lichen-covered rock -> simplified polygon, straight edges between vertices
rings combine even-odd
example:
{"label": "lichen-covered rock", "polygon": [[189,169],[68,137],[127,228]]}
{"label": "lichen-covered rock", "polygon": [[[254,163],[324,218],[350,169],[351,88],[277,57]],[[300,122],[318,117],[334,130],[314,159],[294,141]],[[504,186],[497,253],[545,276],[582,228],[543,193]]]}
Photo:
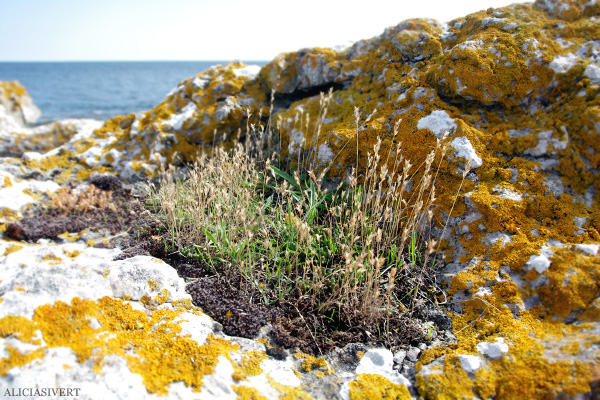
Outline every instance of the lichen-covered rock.
{"label": "lichen-covered rock", "polygon": [[[392,171],[397,148],[412,165],[419,167],[447,133],[448,152],[436,159],[436,211],[432,233],[438,236],[445,262],[439,273],[450,297],[445,301],[459,343],[415,352],[415,375],[407,386],[393,373],[366,371],[344,377],[342,396],[382,397],[381,387],[400,398],[417,393],[424,398],[540,398],[597,396],[600,377],[600,288],[600,180],[597,175],[600,164],[600,6],[597,0],[538,0],[532,4],[521,4],[478,12],[444,24],[429,20],[408,20],[385,30],[381,36],[358,42],[343,52],[315,49],[283,54],[261,70],[237,62],[214,68],[182,82],[160,105],[144,113],[113,118],[85,137],[75,137],[49,154],[25,156],[27,167],[46,171],[60,167],[59,179],[85,179],[97,171],[111,171],[130,181],[156,175],[161,165],[194,160],[197,153],[218,144],[226,147],[248,139],[248,126],[266,121],[272,104],[280,157],[310,159],[318,169],[330,165],[329,177],[344,180],[350,168],[357,165],[361,173],[376,143]],[[8,358],[28,369],[32,359],[14,354]],[[319,91],[333,90],[325,115]],[[251,397],[263,389],[238,387],[235,393]],[[97,301],[85,310],[102,310]],[[202,386],[218,389],[218,380]],[[389,365],[388,355],[381,357],[382,365]],[[355,107],[360,107],[357,127]]]}
{"label": "lichen-covered rock", "polygon": [[[0,157],[14,157],[19,158],[28,152],[45,153],[58,147],[72,139],[77,140],[82,137],[89,136],[89,132],[101,127],[101,122],[96,120],[81,120],[69,119],[35,127],[28,126],[37,121],[41,114],[40,110],[36,107],[25,89],[17,82],[10,82],[0,81]],[[29,157],[42,158],[33,154]]]}
{"label": "lichen-covered rock", "polygon": [[218,145],[230,147],[241,138],[241,129],[258,120],[260,111],[264,115],[268,114],[266,86],[255,79],[260,68],[256,66],[247,66],[239,61],[224,65],[213,67],[197,76],[185,80],[167,96],[165,100],[149,111],[112,118],[96,129],[74,137],[67,143],[28,165],[44,170],[59,167],[66,168],[64,178],[71,177],[81,179],[82,169],[87,169],[87,177],[93,172],[105,172],[109,170],[120,173],[123,179],[134,181],[144,177],[154,176],[158,173],[160,165],[177,164],[195,159],[200,152]]}
{"label": "lichen-covered rock", "polygon": [[21,128],[8,132],[4,135],[0,134],[0,157],[15,157],[19,158],[28,153],[41,153],[38,156],[31,154],[25,157],[28,162],[32,158],[38,159],[42,158],[42,154],[51,151],[68,142],[72,139],[76,140],[85,137],[89,136],[92,131],[101,127],[102,121],[87,119],[67,119],[31,128]]}
{"label": "lichen-covered rock", "polygon": [[22,128],[37,121],[41,114],[40,110],[34,105],[32,100],[25,88],[16,81],[12,82],[0,81],[0,131],[11,130]]}
{"label": "lichen-covered rock", "polygon": [[[392,369],[391,352],[381,349],[368,352],[357,368],[358,376],[335,377],[333,368],[323,359],[299,353],[278,360],[267,357],[265,342],[231,337],[222,334],[219,325],[191,304],[191,298],[185,291],[185,283],[170,266],[155,258],[140,256],[113,262],[120,251],[91,248],[81,241],[54,244],[44,241],[36,245],[16,244],[0,240],[0,265],[3,273],[0,288],[0,377],[4,391],[16,392],[24,387],[78,389],[78,398],[135,399],[155,399],[166,395],[170,398],[189,399],[287,398],[313,398],[302,387],[304,381],[322,379],[337,383],[338,388],[327,397],[357,398],[352,394],[382,391],[382,382],[409,399],[408,381]],[[319,387],[313,387],[313,395],[320,397]]]}

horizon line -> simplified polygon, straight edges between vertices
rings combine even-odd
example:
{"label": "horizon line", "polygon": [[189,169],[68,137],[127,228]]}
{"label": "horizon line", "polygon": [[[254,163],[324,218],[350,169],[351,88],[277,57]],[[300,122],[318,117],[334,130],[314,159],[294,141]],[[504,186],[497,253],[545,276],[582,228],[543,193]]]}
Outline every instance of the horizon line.
{"label": "horizon line", "polygon": [[191,60],[155,60],[151,59],[145,60],[0,60],[0,63],[50,63],[75,62],[79,63],[92,62],[232,62],[236,61],[249,62],[267,62],[272,61],[267,59],[262,60],[260,59],[241,59],[213,59]]}

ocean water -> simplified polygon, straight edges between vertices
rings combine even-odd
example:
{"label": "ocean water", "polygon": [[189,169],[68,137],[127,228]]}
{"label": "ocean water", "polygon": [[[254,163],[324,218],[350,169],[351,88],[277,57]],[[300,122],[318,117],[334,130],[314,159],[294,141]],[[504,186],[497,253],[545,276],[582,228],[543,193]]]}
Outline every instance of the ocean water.
{"label": "ocean water", "polygon": [[[180,81],[204,71],[212,66],[224,63],[225,61],[168,61],[163,62],[0,62],[0,80],[5,81],[17,80],[25,87],[42,114],[37,124],[46,123],[67,118],[89,118],[103,120],[116,116],[151,109],[161,101]],[[266,65],[266,61],[246,61],[246,64]]]}

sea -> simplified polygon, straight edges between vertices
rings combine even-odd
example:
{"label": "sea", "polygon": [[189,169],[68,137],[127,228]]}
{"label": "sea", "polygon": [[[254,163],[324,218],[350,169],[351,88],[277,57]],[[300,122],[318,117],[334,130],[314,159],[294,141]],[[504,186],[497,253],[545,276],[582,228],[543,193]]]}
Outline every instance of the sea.
{"label": "sea", "polygon": [[[43,124],[67,118],[86,118],[105,120],[112,117],[151,109],[165,98],[167,94],[183,80],[206,70],[212,66],[225,63],[228,61],[137,61],[133,62],[0,62],[0,81],[18,81],[25,87],[42,114],[36,125]],[[247,64],[266,65],[267,61],[243,61]]]}

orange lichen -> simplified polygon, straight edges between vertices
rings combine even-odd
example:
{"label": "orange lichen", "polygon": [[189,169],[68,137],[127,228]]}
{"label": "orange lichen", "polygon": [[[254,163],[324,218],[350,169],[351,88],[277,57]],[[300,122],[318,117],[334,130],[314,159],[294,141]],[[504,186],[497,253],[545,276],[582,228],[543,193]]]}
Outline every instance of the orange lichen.
{"label": "orange lichen", "polygon": [[[510,310],[502,305],[506,301],[505,290],[501,289],[495,292],[493,296],[487,296],[483,299],[474,298],[464,303],[463,308],[464,314],[453,316],[455,334],[460,342],[450,348],[440,348],[434,353],[427,351],[423,353],[421,360],[422,364],[427,364],[443,354],[447,355],[438,373],[431,373],[425,376],[417,374],[417,382],[420,394],[425,398],[462,398],[477,395],[483,398],[511,399],[517,395],[524,398],[552,398],[558,391],[571,395],[590,392],[589,382],[600,377],[600,373],[593,362],[583,362],[567,360],[549,360],[545,354],[542,340],[548,343],[567,339],[571,341],[581,340],[587,343],[592,343],[600,339],[597,335],[580,334],[584,328],[543,319],[529,311],[521,311],[519,320],[515,318]],[[477,353],[475,345],[482,341],[493,341],[497,337],[501,337],[508,341],[510,349],[508,355],[498,360],[491,360],[487,367],[477,370],[472,381],[461,367],[456,355]]]}
{"label": "orange lichen", "polygon": [[548,284],[535,290],[544,306],[544,311],[550,315],[560,317],[567,317],[574,311],[585,310],[587,306],[600,295],[600,289],[597,284],[600,279],[600,257],[583,255],[568,249],[558,249],[551,259],[552,265],[545,273],[549,280]]}

